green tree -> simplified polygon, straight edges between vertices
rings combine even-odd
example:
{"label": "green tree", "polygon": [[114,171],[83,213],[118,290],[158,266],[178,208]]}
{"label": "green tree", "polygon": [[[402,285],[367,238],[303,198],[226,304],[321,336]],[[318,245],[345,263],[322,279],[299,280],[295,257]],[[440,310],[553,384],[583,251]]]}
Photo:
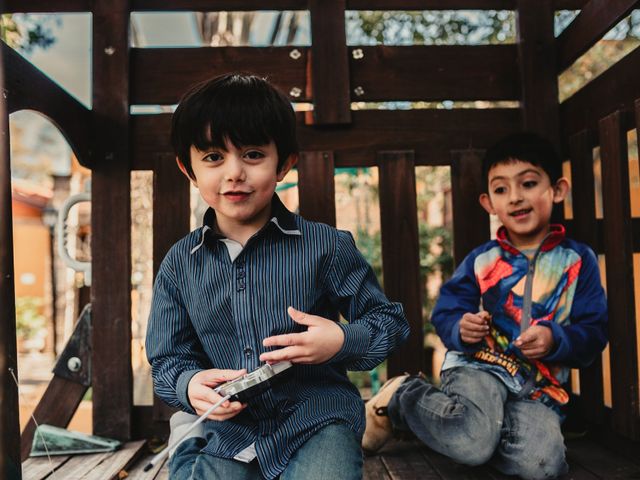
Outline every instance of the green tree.
{"label": "green tree", "polygon": [[11,14],[2,14],[0,17],[0,37],[6,44],[15,49],[26,53],[30,53],[36,48],[41,48],[45,49],[52,45],[55,41],[53,33],[52,25],[60,26],[60,19],[53,16],[45,15]]}

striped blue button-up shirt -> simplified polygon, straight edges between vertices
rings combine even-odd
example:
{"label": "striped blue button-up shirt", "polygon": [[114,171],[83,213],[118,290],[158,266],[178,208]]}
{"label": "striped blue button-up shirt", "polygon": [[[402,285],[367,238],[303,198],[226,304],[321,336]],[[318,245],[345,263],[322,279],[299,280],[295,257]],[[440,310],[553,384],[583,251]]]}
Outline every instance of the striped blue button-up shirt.
{"label": "striped blue button-up shirt", "polygon": [[360,436],[364,429],[364,411],[359,392],[347,378],[346,370],[367,370],[376,366],[408,336],[409,328],[400,304],[390,302],[382,292],[372,270],[357,249],[350,234],[325,225],[308,221],[288,211],[274,194],[271,220],[242,247],[216,233],[215,212],[209,208],[204,218],[204,225],[176,243],[164,259],[155,280],[146,344],[156,392],[168,404],[193,413],[187,394],[188,381],[199,371],[212,368],[253,370],[261,366],[259,355],[267,349],[262,344],[263,338],[303,330],[287,314],[287,306],[337,321],[340,313],[349,323],[339,323],[344,332],[344,345],[333,358],[321,365],[294,365],[292,375],[265,393],[251,400],[248,407],[231,420],[204,422],[208,442],[204,452],[230,459],[254,443],[262,474],[268,478],[275,478],[282,472],[297,449],[318,430],[331,423],[344,423]]}

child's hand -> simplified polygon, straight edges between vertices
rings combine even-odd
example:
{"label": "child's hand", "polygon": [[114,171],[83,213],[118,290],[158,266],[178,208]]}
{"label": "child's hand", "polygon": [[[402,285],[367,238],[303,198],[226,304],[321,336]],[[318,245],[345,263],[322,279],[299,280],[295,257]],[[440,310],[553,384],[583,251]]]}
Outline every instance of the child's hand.
{"label": "child's hand", "polygon": [[[199,416],[201,415],[213,405],[223,398],[212,389],[217,386],[228,381],[235,379],[245,374],[247,370],[232,370],[210,369],[201,371],[194,375],[191,379],[188,385],[188,395],[191,405]],[[233,417],[242,411],[247,405],[236,401],[233,402],[227,401],[220,406],[207,418],[211,420],[219,421],[223,421]]]}
{"label": "child's hand", "polygon": [[341,349],[344,342],[344,332],[334,321],[318,316],[308,314],[289,307],[287,312],[295,322],[308,327],[306,332],[286,334],[268,337],[263,340],[263,345],[267,347],[276,346],[284,346],[284,348],[264,353],[260,356],[260,360],[271,363],[287,360],[293,363],[316,364],[322,363],[330,359]]}
{"label": "child's hand", "polygon": [[475,314],[469,313],[465,313],[461,319],[460,324],[460,334],[462,341],[468,344],[475,344],[481,341],[489,332],[489,323],[491,316],[488,312],[482,311]]}
{"label": "child's hand", "polygon": [[554,345],[553,337],[551,328],[541,325],[533,325],[528,328],[514,341],[514,345],[519,348],[524,355],[530,359],[538,359],[543,357],[550,352]]}

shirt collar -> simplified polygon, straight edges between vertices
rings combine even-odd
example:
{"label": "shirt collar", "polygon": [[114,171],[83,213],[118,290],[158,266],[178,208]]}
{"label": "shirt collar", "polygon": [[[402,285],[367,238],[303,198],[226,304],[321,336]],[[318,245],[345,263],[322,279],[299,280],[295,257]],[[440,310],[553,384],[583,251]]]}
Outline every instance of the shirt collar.
{"label": "shirt collar", "polygon": [[[540,251],[549,251],[555,247],[565,239],[565,229],[563,225],[559,224],[551,224],[549,233],[548,233],[543,240],[539,248]],[[522,253],[509,241],[506,227],[502,226],[498,230],[496,239],[503,249],[515,255]]]}
{"label": "shirt collar", "polygon": [[[302,235],[297,225],[294,214],[287,209],[276,194],[274,193],[271,203],[271,217],[269,222],[275,225],[283,234],[297,236]],[[199,243],[193,247],[190,253],[192,254],[199,250],[205,242],[208,231],[211,239],[219,240],[226,238],[218,229],[215,210],[210,207],[206,211],[203,218],[203,225],[200,229],[201,235]]]}

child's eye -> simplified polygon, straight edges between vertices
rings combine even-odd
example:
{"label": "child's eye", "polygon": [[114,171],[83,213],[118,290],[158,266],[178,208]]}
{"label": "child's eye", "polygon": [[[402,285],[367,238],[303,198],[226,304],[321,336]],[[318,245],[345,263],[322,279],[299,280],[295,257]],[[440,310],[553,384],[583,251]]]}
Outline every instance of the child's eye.
{"label": "child's eye", "polygon": [[256,150],[246,151],[245,155],[248,159],[255,160],[259,159],[264,158],[265,155],[261,152]]}
{"label": "child's eye", "polygon": [[538,182],[534,180],[528,180],[523,183],[523,186],[526,188],[534,188],[536,185],[537,187]]}
{"label": "child's eye", "polygon": [[202,160],[205,162],[213,163],[217,163],[221,161],[223,157],[220,153],[216,152],[212,152],[204,156]]}
{"label": "child's eye", "polygon": [[495,187],[493,191],[494,194],[502,194],[506,192],[506,188],[504,187]]}

